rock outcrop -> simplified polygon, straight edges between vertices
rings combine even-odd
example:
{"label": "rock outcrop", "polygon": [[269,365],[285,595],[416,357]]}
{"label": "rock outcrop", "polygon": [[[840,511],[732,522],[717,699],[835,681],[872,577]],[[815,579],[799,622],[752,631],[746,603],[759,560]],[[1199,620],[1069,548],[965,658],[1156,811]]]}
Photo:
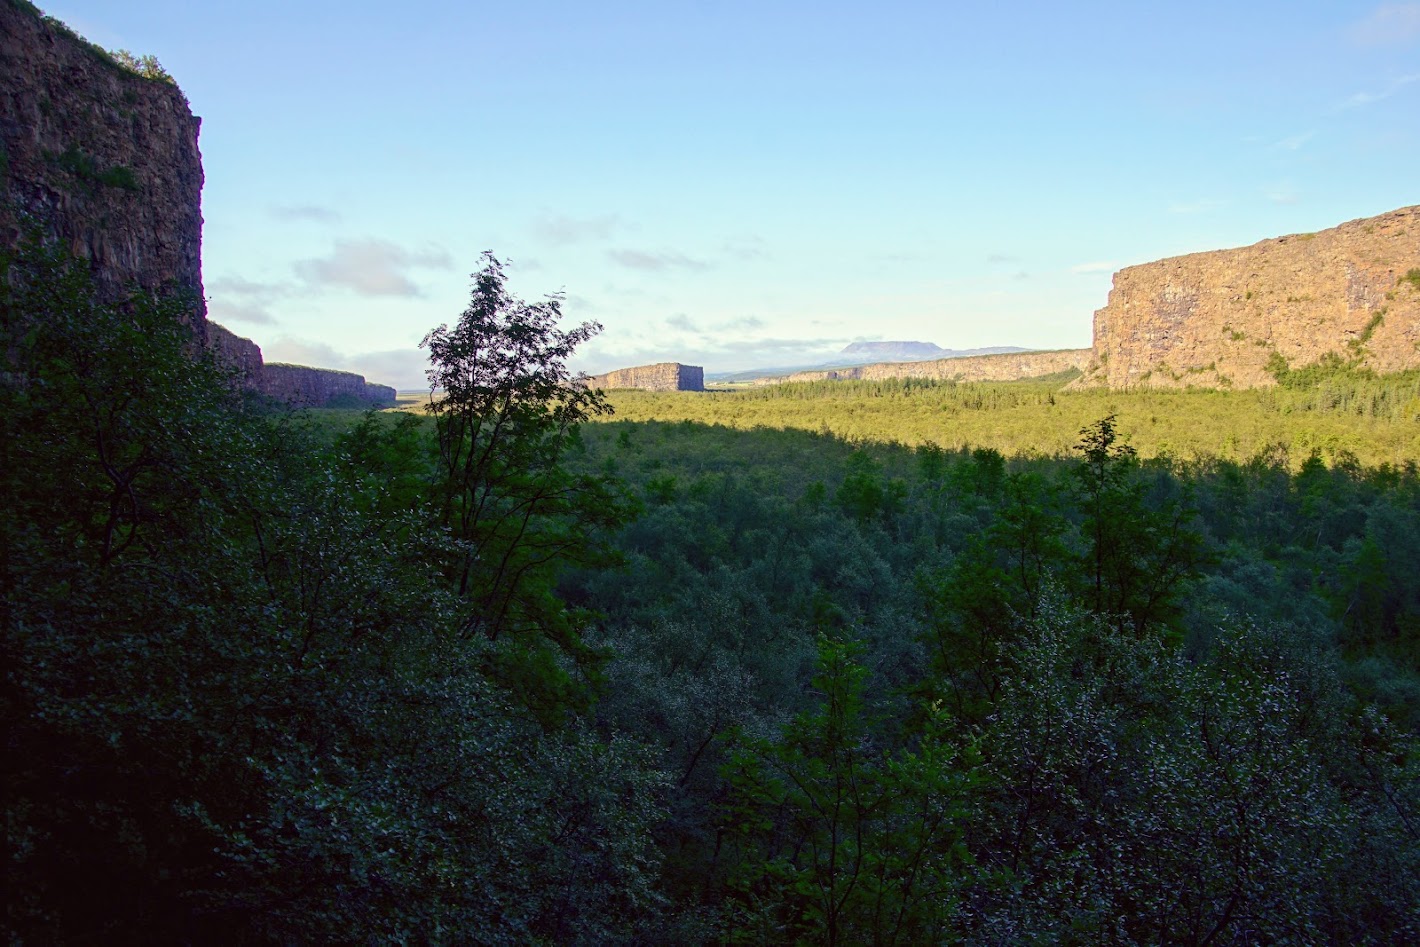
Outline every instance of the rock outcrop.
{"label": "rock outcrop", "polygon": [[198,143],[200,119],[193,116],[185,96],[169,78],[142,76],[53,20],[44,17],[26,0],[0,0],[0,245],[15,246],[29,220],[76,257],[87,261],[101,298],[114,302],[136,289],[157,293],[179,293],[192,300],[188,318],[196,342],[206,345],[253,390],[299,406],[339,403],[394,404],[394,388],[368,384],[360,375],[293,366],[264,366],[258,345],[206,320],[201,268],[201,196],[203,173]]}
{"label": "rock outcrop", "polygon": [[1075,350],[1035,351],[912,362],[879,363],[833,370],[798,372],[780,380],[790,382],[833,380],[876,380],[907,377],[963,381],[1011,381],[1044,376],[1072,370],[1086,371],[1092,360],[1092,351],[1088,349]]}
{"label": "rock outcrop", "polygon": [[602,375],[590,376],[586,381],[589,387],[605,389],[638,389],[652,391],[704,391],[704,372],[702,366],[691,366],[672,362],[616,370]]}
{"label": "rock outcrop", "polygon": [[390,386],[369,383],[362,375],[350,372],[279,363],[265,363],[260,348],[253,341],[238,336],[216,323],[208,322],[207,343],[219,361],[238,373],[244,387],[291,407],[386,407],[395,405],[398,393]]}
{"label": "rock outcrop", "polygon": [[19,235],[18,223],[8,205],[16,205],[76,256],[89,260],[102,296],[115,300],[135,286],[151,291],[180,290],[192,296],[194,332],[202,337],[204,317],[200,256],[202,167],[197,143],[200,124],[176,84],[135,74],[67,30],[44,18],[24,0],[0,0],[0,175],[0,240],[12,245]]}
{"label": "rock outcrop", "polygon": [[1078,384],[1103,384],[1112,387],[1160,386],[1257,387],[1276,383],[1268,365],[1300,368],[1331,356],[1383,373],[1420,367],[1420,207],[1412,206],[1314,233],[1272,238],[1244,248],[1198,253],[1122,269],[1116,274],[1106,306],[1094,313],[1094,366]]}
{"label": "rock outcrop", "polygon": [[363,376],[349,372],[278,363],[264,364],[260,391],[269,397],[295,407],[334,407],[391,406],[395,403],[396,391],[392,387],[368,383]]}
{"label": "rock outcrop", "polygon": [[263,358],[260,347],[251,340],[238,336],[217,323],[209,322],[207,326],[207,344],[219,362],[238,373],[245,387],[259,391],[262,376]]}

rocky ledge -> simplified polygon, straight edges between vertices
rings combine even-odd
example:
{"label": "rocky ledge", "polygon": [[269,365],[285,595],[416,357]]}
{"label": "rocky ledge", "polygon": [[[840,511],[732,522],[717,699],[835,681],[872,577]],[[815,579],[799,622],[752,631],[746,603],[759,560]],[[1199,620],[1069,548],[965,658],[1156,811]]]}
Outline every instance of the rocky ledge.
{"label": "rocky ledge", "polygon": [[606,389],[638,389],[652,391],[704,391],[704,372],[703,367],[668,362],[622,369],[599,375],[587,377],[588,387]]}
{"label": "rocky ledge", "polygon": [[265,363],[260,348],[253,341],[238,336],[216,323],[208,322],[208,345],[220,362],[238,373],[244,387],[277,401],[295,407],[386,407],[394,405],[398,394],[393,387],[370,383],[361,375],[350,372],[279,363]]}

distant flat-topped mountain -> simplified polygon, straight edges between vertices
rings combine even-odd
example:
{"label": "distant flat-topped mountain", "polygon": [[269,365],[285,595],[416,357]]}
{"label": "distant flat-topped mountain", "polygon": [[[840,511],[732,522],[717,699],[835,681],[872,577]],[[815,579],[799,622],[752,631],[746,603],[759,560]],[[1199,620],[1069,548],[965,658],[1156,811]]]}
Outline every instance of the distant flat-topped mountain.
{"label": "distant flat-topped mountain", "polygon": [[909,341],[874,341],[849,343],[832,361],[809,364],[794,364],[735,371],[707,373],[704,380],[717,383],[740,383],[768,379],[779,379],[802,372],[828,372],[887,361],[896,362],[917,362],[994,355],[1024,353],[1033,350],[1011,346],[1003,346],[958,350],[942,348],[932,343]]}
{"label": "distant flat-topped mountain", "polygon": [[942,348],[933,343],[916,341],[866,341],[850,343],[840,353],[846,363],[874,362],[886,360],[899,361],[912,361],[1011,353],[1027,351],[1021,347],[1003,346],[958,350]]}

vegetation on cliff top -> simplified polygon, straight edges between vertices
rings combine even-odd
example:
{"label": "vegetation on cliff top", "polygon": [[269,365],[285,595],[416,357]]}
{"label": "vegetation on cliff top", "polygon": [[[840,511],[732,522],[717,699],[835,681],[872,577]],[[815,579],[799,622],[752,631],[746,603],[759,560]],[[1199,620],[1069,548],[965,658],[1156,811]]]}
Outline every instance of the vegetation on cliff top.
{"label": "vegetation on cliff top", "polygon": [[110,50],[89,41],[80,35],[59,19],[45,13],[28,0],[3,0],[13,8],[33,16],[86,49],[102,62],[143,78],[176,86],[176,80],[161,64],[154,54],[136,55],[126,49]]}

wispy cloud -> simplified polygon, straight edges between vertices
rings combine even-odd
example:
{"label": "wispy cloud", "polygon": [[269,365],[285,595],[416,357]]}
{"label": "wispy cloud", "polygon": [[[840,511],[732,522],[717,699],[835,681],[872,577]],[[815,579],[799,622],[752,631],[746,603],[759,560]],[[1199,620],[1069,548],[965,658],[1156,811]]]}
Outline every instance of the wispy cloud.
{"label": "wispy cloud", "polygon": [[453,264],[446,251],[435,249],[411,251],[390,242],[374,239],[337,241],[329,256],[299,261],[292,266],[298,277],[313,287],[345,288],[361,296],[385,296],[416,297],[422,292],[406,272],[412,268],[447,269]]}
{"label": "wispy cloud", "polygon": [[1338,110],[1346,110],[1364,107],[1389,98],[1413,83],[1420,82],[1420,74],[1407,74],[1396,79],[1383,89],[1376,92],[1364,91],[1353,94],[1338,106]]}
{"label": "wispy cloud", "polygon": [[1362,45],[1403,45],[1420,38],[1420,3],[1389,3],[1381,5],[1366,17],[1353,25],[1349,32],[1353,41]]}
{"label": "wispy cloud", "polygon": [[386,350],[349,354],[343,353],[327,343],[294,337],[284,336],[262,346],[264,360],[268,362],[281,362],[350,371],[364,375],[369,382],[391,385],[399,389],[419,389],[427,384],[428,357],[426,353],[416,348]]}
{"label": "wispy cloud", "polygon": [[1194,201],[1176,202],[1169,206],[1168,211],[1173,214],[1188,215],[1205,213],[1225,206],[1225,202],[1217,199],[1202,199]]}
{"label": "wispy cloud", "polygon": [[210,319],[223,325],[234,322],[265,325],[274,324],[276,320],[265,307],[257,304],[235,302],[215,299],[209,302],[207,314]]}
{"label": "wispy cloud", "polygon": [[1266,199],[1274,203],[1286,205],[1299,203],[1299,197],[1292,182],[1276,182],[1263,190]]}
{"label": "wispy cloud", "polygon": [[1300,149],[1308,142],[1316,136],[1316,130],[1311,130],[1306,132],[1286,137],[1279,140],[1273,143],[1273,147],[1285,150],[1295,151]]}
{"label": "wispy cloud", "polygon": [[1115,261],[1093,261],[1074,265],[1069,268],[1070,272],[1078,274],[1089,274],[1110,272],[1111,273],[1118,269],[1122,265]]}
{"label": "wispy cloud", "polygon": [[702,339],[689,343],[647,343],[625,339],[621,345],[610,342],[587,354],[580,367],[584,371],[597,373],[628,366],[670,361],[701,365],[711,372],[782,366],[823,364],[828,361],[851,340],[845,336],[800,339],[727,337]]}
{"label": "wispy cloud", "polygon": [[676,252],[652,252],[630,249],[609,250],[607,255],[614,262],[626,268],[650,272],[661,272],[670,270],[701,271],[708,269],[708,264]]}
{"label": "wispy cloud", "polygon": [[580,218],[563,215],[544,214],[534,220],[531,226],[534,235],[553,246],[564,246],[594,240],[607,240],[621,226],[620,218],[614,214]]}
{"label": "wispy cloud", "polygon": [[740,262],[748,262],[765,259],[769,256],[764,244],[764,240],[757,235],[746,235],[727,239],[721,247],[721,253],[727,258]]}
{"label": "wispy cloud", "polygon": [[721,330],[736,330],[740,331],[749,330],[754,330],[764,328],[767,324],[764,320],[756,316],[744,316],[721,323],[717,328]]}
{"label": "wispy cloud", "polygon": [[223,276],[208,281],[204,287],[209,296],[208,303],[208,316],[219,323],[238,322],[253,324],[274,324],[276,320],[270,311],[271,307],[280,301],[297,294],[297,287],[288,283],[273,283],[254,281],[238,276]]}
{"label": "wispy cloud", "polygon": [[342,218],[339,212],[324,206],[309,204],[305,205],[280,205],[272,206],[269,210],[271,216],[283,221],[310,221],[324,223],[336,223]]}
{"label": "wispy cloud", "polygon": [[992,253],[987,255],[986,262],[993,265],[1001,265],[1019,262],[1020,258],[1014,255],[1002,253]]}
{"label": "wispy cloud", "polygon": [[685,313],[677,313],[666,319],[666,326],[686,332],[700,333],[700,329]]}

